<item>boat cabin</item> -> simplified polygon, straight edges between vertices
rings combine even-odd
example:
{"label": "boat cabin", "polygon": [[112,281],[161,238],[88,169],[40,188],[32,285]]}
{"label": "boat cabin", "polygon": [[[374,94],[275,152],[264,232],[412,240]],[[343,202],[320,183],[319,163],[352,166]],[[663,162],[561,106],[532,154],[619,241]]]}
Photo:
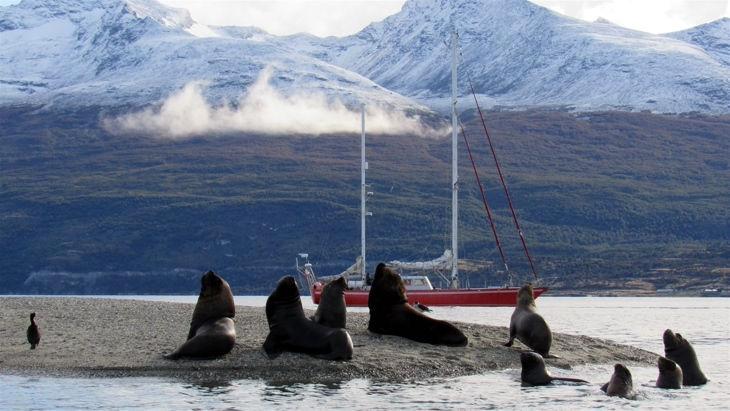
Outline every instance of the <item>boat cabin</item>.
{"label": "boat cabin", "polygon": [[401,276],[404,282],[407,291],[416,290],[433,290],[433,286],[427,276]]}

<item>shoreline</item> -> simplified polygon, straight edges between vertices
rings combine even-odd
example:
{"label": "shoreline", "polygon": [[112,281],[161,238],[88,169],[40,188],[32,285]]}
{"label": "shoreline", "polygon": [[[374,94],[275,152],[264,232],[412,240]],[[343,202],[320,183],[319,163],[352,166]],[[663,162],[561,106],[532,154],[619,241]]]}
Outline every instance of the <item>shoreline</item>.
{"label": "shoreline", "polygon": [[[508,328],[466,323],[454,322],[469,338],[469,346],[461,348],[435,346],[415,342],[399,337],[374,334],[367,331],[368,313],[348,313],[347,323],[355,348],[353,360],[346,362],[334,362],[316,359],[303,354],[285,353],[273,360],[267,359],[261,347],[269,331],[263,307],[236,306],[236,345],[230,353],[218,359],[169,361],[162,358],[185,341],[194,305],[187,303],[158,302],[104,298],[0,297],[0,362],[0,374],[70,377],[167,377],[180,379],[207,380],[259,379],[283,383],[329,383],[361,378],[377,381],[412,381],[430,378],[444,378],[480,374],[491,371],[520,368],[519,349],[502,347],[508,336]],[[548,366],[570,369],[574,365],[624,363],[628,365],[654,366],[658,355],[641,349],[585,336],[553,333],[553,348],[550,352],[562,358],[545,360]],[[35,311],[42,335],[41,345],[35,350],[30,350],[25,335],[30,311]]]}
{"label": "shoreline", "polygon": [[[567,297],[576,298],[590,298],[594,297],[607,298],[663,298],[667,297],[672,298],[726,298],[730,297],[730,291],[722,291],[716,295],[703,295],[699,292],[695,291],[679,292],[644,292],[620,290],[608,290],[589,292],[585,292],[570,290],[558,290],[550,289],[550,293],[543,295],[537,298]],[[141,299],[149,297],[171,298],[180,297],[198,297],[198,291],[192,292],[188,294],[181,293],[177,294],[154,293],[150,294],[24,294],[20,293],[14,294],[4,294],[0,293],[0,298],[90,298],[113,299],[127,299],[130,297],[138,297]],[[268,297],[269,294],[236,294],[234,289],[234,297]],[[301,295],[301,299],[311,299],[310,295]]]}

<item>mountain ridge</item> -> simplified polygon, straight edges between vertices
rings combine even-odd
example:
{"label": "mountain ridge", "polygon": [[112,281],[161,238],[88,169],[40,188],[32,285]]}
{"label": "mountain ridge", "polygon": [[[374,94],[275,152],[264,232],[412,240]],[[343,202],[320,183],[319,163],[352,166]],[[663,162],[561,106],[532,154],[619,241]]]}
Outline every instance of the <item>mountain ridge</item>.
{"label": "mountain ridge", "polygon": [[[460,76],[467,74],[473,79],[476,90],[490,106],[568,106],[579,110],[602,109],[646,109],[658,112],[679,112],[698,111],[724,113],[730,103],[730,67],[695,45],[667,36],[649,34],[609,24],[587,22],[565,16],[524,0],[508,2],[510,7],[502,0],[467,1],[463,0],[413,0],[406,3],[401,12],[368,26],[359,33],[342,39],[325,58],[370,78],[384,86],[428,104],[449,98],[449,33],[453,23],[459,29],[461,54]],[[461,81],[460,92],[468,95],[468,83]]]}
{"label": "mountain ridge", "polygon": [[101,0],[91,3],[66,0],[59,4],[41,0],[26,1],[17,6],[0,9],[0,98],[5,104],[144,106],[165,98],[189,83],[202,80],[210,83],[205,96],[214,104],[235,101],[253,84],[265,67],[273,67],[277,74],[272,78],[277,88],[289,94],[299,92],[318,93],[350,103],[363,102],[419,112],[430,112],[425,107],[382,87],[355,73],[303,54],[251,38],[247,39],[224,37],[207,27],[210,37],[201,37],[195,34],[196,23],[185,10],[168,8],[152,0]]}
{"label": "mountain ridge", "polygon": [[206,97],[215,104],[236,100],[254,81],[261,69],[272,64],[281,71],[275,86],[289,95],[299,90],[321,93],[353,106],[362,101],[406,110],[425,112],[446,107],[449,83],[448,38],[453,23],[460,27],[460,92],[466,96],[468,87],[465,77],[471,78],[483,105],[518,108],[549,106],[584,111],[600,109],[641,110],[670,113],[688,112],[727,113],[730,106],[730,61],[725,18],[686,31],[656,36],[601,22],[585,22],[559,14],[525,0],[408,0],[399,12],[350,36],[321,38],[306,34],[275,36],[257,28],[203,26],[192,19],[186,10],[167,7],[153,0],[117,0],[75,1],[25,0],[18,5],[0,9],[0,104],[89,104],[142,106],[161,100],[191,81],[211,81]]}

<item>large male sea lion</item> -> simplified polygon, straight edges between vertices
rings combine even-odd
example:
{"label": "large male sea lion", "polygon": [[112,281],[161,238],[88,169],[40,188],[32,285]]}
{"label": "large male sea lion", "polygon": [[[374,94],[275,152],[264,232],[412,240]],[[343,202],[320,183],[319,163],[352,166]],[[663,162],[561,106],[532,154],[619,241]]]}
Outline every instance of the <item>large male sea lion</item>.
{"label": "large male sea lion", "polygon": [[656,387],[667,389],[678,389],[682,388],[683,373],[680,367],[673,361],[661,356],[658,359],[659,376],[656,381]]}
{"label": "large male sea lion", "polygon": [[407,303],[404,283],[399,275],[380,263],[376,269],[374,279],[369,294],[368,304],[370,315],[368,330],[375,333],[401,336],[415,341],[437,345],[458,346],[467,346],[468,338],[458,329],[448,322],[434,319],[427,316],[418,311]]}
{"label": "large male sea lion", "polygon": [[313,318],[314,322],[333,328],[346,328],[346,306],[344,292],[347,288],[347,283],[343,276],[324,285],[322,292],[320,302]]}
{"label": "large male sea lion", "polygon": [[233,319],[235,315],[235,306],[232,293],[228,283],[212,271],[208,271],[201,279],[201,291],[194,310],[187,341],[172,353],[164,356],[169,359],[176,359],[181,357],[202,358],[211,358],[221,356],[231,351],[235,344],[236,333]]}
{"label": "large male sea lion", "polygon": [[678,333],[673,333],[670,329],[666,329],[663,335],[663,339],[665,350],[665,357],[677,363],[681,368],[683,376],[683,386],[693,386],[706,384],[708,380],[701,370],[695,353],[691,344]]}
{"label": "large male sea lion", "polygon": [[554,381],[563,381],[581,383],[588,383],[587,381],[579,379],[564,377],[553,377],[547,372],[543,358],[540,354],[533,352],[521,352],[520,357],[522,367],[521,374],[521,381],[526,384],[538,386],[551,384]]}
{"label": "large male sea lion", "polygon": [[551,347],[552,339],[552,333],[544,318],[537,313],[533,291],[531,284],[526,284],[518,290],[517,303],[510,320],[509,339],[504,345],[510,348],[516,338],[530,348],[544,357],[549,358],[550,356],[549,351]]}
{"label": "large male sea lion", "polygon": [[38,326],[35,321],[35,317],[36,315],[34,311],[30,315],[30,321],[31,323],[27,329],[27,339],[31,346],[30,349],[35,349],[39,343],[41,338],[41,334]]}
{"label": "large male sea lion", "polygon": [[622,364],[615,364],[614,371],[608,383],[606,383],[600,388],[609,396],[617,396],[628,399],[634,399],[636,395],[633,389],[633,383],[630,371]]}
{"label": "large male sea lion", "polygon": [[265,351],[269,358],[275,358],[285,351],[305,353],[318,358],[329,360],[351,360],[353,353],[353,343],[347,331],[341,328],[331,328],[312,321],[305,316],[296,282],[292,276],[286,276],[281,279],[273,293],[268,298],[266,304],[266,315],[270,331],[263,345]]}

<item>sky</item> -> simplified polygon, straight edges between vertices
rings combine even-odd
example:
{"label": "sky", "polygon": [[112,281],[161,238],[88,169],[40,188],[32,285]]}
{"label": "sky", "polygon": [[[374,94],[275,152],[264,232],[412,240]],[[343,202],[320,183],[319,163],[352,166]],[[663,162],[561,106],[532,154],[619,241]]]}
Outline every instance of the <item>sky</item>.
{"label": "sky", "polygon": [[[340,36],[356,33],[372,21],[379,21],[401,9],[405,0],[158,0],[168,5],[189,9],[194,20],[207,25],[223,25],[256,26],[274,34],[281,35],[306,32],[321,36],[331,35]],[[661,33],[681,30],[724,17],[730,17],[730,0],[530,0],[536,3],[566,15],[589,21],[602,17],[618,25],[652,33]],[[19,0],[0,0],[0,5],[16,4]]]}

